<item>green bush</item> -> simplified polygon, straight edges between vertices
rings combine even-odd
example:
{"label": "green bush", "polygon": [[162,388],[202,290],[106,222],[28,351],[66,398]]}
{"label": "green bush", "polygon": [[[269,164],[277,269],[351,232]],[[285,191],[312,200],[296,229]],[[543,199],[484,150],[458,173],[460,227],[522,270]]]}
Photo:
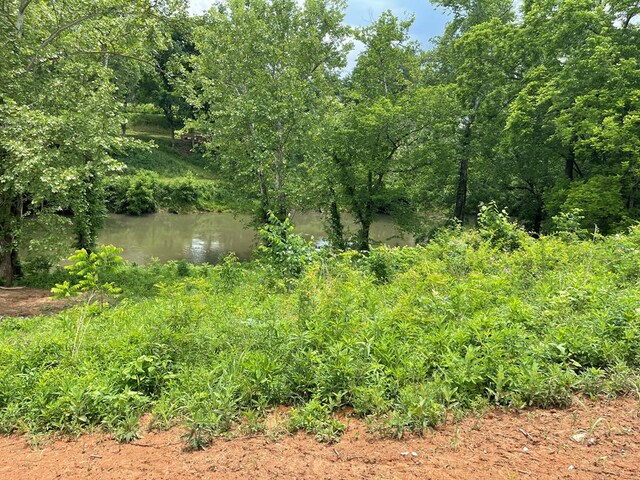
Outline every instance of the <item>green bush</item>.
{"label": "green bush", "polygon": [[526,235],[516,223],[510,220],[506,209],[499,210],[495,202],[487,204],[481,204],[478,216],[478,223],[480,235],[486,240],[490,242],[492,246],[506,250],[513,250],[520,247]]}
{"label": "green bush", "polygon": [[596,175],[585,181],[577,181],[572,183],[565,201],[561,209],[564,213],[577,209],[581,209],[581,226],[592,232],[597,228],[599,232],[606,234],[618,231],[623,224],[623,213],[625,209],[624,201],[621,192],[621,182],[619,177]]}
{"label": "green bush", "polygon": [[172,213],[183,213],[197,211],[203,211],[220,210],[220,195],[213,181],[207,180],[199,180],[190,175],[186,177],[173,179],[161,179],[156,174],[143,171],[134,175],[117,177],[107,183],[106,189],[107,205],[111,212],[133,215],[140,215],[162,210]]}
{"label": "green bush", "polygon": [[309,264],[313,261],[315,256],[312,243],[295,234],[289,216],[282,221],[270,213],[268,223],[258,230],[263,244],[257,250],[257,254],[263,263],[268,266],[273,275],[286,279],[300,278]]}
{"label": "green bush", "polygon": [[105,193],[108,209],[114,213],[124,213],[136,216],[155,212],[157,208],[155,197],[155,193],[157,188],[158,179],[157,175],[147,172],[141,172],[133,176],[127,176],[117,177],[107,182],[105,189]]}
{"label": "green bush", "polygon": [[331,408],[323,404],[317,399],[313,399],[303,406],[299,408],[294,408],[291,413],[291,417],[289,423],[289,429],[293,432],[300,430],[315,434],[317,440],[321,442],[335,442],[341,435],[345,429],[345,425],[337,420],[331,417]]}
{"label": "green bush", "polygon": [[141,173],[133,177],[125,193],[123,208],[128,213],[132,215],[140,215],[155,212],[157,208],[154,195],[157,179],[153,174]]}
{"label": "green bush", "polygon": [[583,210],[578,208],[574,208],[567,212],[561,212],[552,218],[553,226],[553,232],[565,239],[586,239],[589,233],[582,225],[585,218],[583,214]]}

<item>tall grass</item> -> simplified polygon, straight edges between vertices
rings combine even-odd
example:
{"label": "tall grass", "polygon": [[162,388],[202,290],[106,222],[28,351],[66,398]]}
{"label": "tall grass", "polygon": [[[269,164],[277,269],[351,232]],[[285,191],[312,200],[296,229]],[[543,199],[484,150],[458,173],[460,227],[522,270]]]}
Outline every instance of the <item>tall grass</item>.
{"label": "tall grass", "polygon": [[[79,432],[94,426],[104,427],[125,441],[134,435],[140,415],[151,410],[158,428],[182,421],[189,427],[188,444],[197,449],[248,418],[254,427],[270,408],[280,405],[294,406],[288,428],[314,431],[321,440],[336,439],[343,427],[330,413],[349,405],[357,415],[368,418],[372,429],[394,436],[423,431],[443,421],[446,411],[465,412],[490,405],[556,407],[568,406],[573,394],[617,395],[638,389],[637,370],[640,365],[640,228],[627,235],[591,241],[552,237],[525,239],[512,252],[499,249],[477,232],[444,233],[424,247],[374,250],[368,257],[355,253],[317,257],[297,279],[280,282],[277,273],[257,262],[244,265],[230,259],[218,267],[180,267],[182,279],[167,275],[153,297],[126,299],[113,308],[94,311],[86,321],[86,333],[81,347],[73,355],[73,333],[80,310],[71,310],[52,317],[4,320],[0,325],[0,431]],[[121,285],[127,291],[127,278],[146,277],[143,268],[121,273]]]}

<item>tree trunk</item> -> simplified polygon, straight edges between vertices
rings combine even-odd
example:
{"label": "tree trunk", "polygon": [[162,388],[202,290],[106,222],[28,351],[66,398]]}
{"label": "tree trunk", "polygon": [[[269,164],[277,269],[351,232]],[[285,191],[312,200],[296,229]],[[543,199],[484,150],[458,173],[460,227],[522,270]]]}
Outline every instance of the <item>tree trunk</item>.
{"label": "tree trunk", "polygon": [[576,172],[580,175],[580,172],[576,161],[575,150],[575,144],[577,141],[577,136],[573,135],[571,139],[570,143],[565,159],[565,176],[570,180],[574,180]]}
{"label": "tree trunk", "polygon": [[456,194],[456,201],[454,215],[455,218],[462,222],[464,221],[467,198],[468,182],[468,178],[469,158],[463,157],[460,162],[458,182]]}
{"label": "tree trunk", "polygon": [[335,191],[331,186],[330,193],[332,200],[330,205],[329,228],[329,235],[332,246],[337,249],[341,250],[345,250],[346,246],[344,238],[344,230],[338,205],[335,199]]}
{"label": "tree trunk", "polygon": [[565,175],[569,180],[573,180],[574,178],[574,170],[575,160],[573,152],[573,148],[571,148],[565,160]]}
{"label": "tree trunk", "polygon": [[171,130],[170,128],[171,136],[171,147],[174,148],[175,148],[175,129],[173,125],[171,125]]}
{"label": "tree trunk", "polygon": [[17,220],[18,222],[22,214],[18,210],[20,202],[18,198],[11,198],[5,195],[1,198],[2,202],[0,213],[0,281],[6,286],[11,286],[15,278],[19,273],[19,263],[18,252],[15,245],[15,231]]}
{"label": "tree trunk", "polygon": [[12,236],[5,233],[1,239],[0,237],[0,281],[3,285],[8,287],[12,286],[15,274],[14,256],[13,255],[12,244],[13,240]]}
{"label": "tree trunk", "polygon": [[261,205],[260,208],[259,216],[261,220],[261,223],[266,224],[269,219],[269,192],[264,173],[259,170],[258,175],[260,190]]}
{"label": "tree trunk", "polygon": [[544,217],[544,201],[541,194],[536,195],[536,209],[534,218],[533,229],[534,233],[538,236],[540,235],[541,231],[542,222]]}
{"label": "tree trunk", "polygon": [[[126,136],[127,128],[127,120],[125,117],[125,120],[120,124],[121,128],[121,134],[123,137]],[[123,114],[127,115],[127,111],[128,103],[126,99],[123,102]]]}
{"label": "tree trunk", "polygon": [[284,151],[281,145],[276,152],[274,163],[275,183],[275,189],[277,196],[277,202],[278,200],[276,216],[283,222],[286,217],[288,212],[287,207],[287,202],[286,193],[284,189]]}
{"label": "tree trunk", "polygon": [[459,170],[458,183],[456,193],[456,200],[454,213],[454,217],[463,223],[464,219],[467,201],[468,183],[468,174],[472,128],[473,116],[465,124],[462,142],[462,149]]}
{"label": "tree trunk", "polygon": [[18,8],[18,13],[16,23],[16,29],[18,33],[18,37],[22,38],[23,27],[24,29],[24,23],[25,13],[27,8],[32,0],[21,0],[20,4]]}
{"label": "tree trunk", "polygon": [[74,231],[76,238],[76,249],[84,249],[90,252],[95,250],[98,233],[103,226],[106,215],[104,192],[100,177],[94,171],[86,176],[83,183],[82,197],[77,206],[72,206],[74,226]]}
{"label": "tree trunk", "polygon": [[633,180],[631,184],[627,200],[627,209],[630,211],[634,209],[635,208],[635,204],[638,187],[640,185],[640,181],[634,176]]}
{"label": "tree trunk", "polygon": [[360,230],[358,233],[358,249],[361,251],[370,251],[370,245],[369,241],[370,235],[371,220],[365,216],[360,219]]}

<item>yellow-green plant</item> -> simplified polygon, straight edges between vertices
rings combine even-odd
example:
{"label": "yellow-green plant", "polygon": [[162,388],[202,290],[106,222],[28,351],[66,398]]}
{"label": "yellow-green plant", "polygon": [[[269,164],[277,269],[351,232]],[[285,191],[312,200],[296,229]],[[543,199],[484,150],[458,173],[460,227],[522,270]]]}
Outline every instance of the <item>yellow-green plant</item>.
{"label": "yellow-green plant", "polygon": [[104,277],[114,272],[124,262],[120,255],[123,249],[110,245],[103,245],[95,252],[90,253],[84,249],[78,250],[68,258],[73,263],[65,267],[72,277],[73,281],[67,280],[51,289],[56,298],[62,298],[86,294],[86,299],[82,311],[77,320],[73,347],[72,351],[75,357],[87,329],[87,320],[95,300],[99,298],[99,307],[103,308],[107,297],[116,297],[121,293],[121,289],[112,282],[106,281]]}

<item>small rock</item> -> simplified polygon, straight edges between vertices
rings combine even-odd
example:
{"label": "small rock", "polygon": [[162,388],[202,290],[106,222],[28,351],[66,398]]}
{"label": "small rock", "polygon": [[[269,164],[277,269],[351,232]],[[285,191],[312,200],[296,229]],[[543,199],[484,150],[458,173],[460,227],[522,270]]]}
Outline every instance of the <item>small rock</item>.
{"label": "small rock", "polygon": [[587,445],[590,446],[596,445],[598,441],[598,439],[594,437],[592,437],[587,440]]}
{"label": "small rock", "polygon": [[526,447],[525,446],[522,450],[523,453],[528,453],[529,451],[530,450]]}
{"label": "small rock", "polygon": [[413,457],[417,457],[418,456],[417,452],[411,452],[411,454]]}
{"label": "small rock", "polygon": [[401,452],[401,455],[404,456],[408,456],[409,454],[409,452]]}
{"label": "small rock", "polygon": [[574,465],[570,465],[568,469],[569,470],[575,470],[575,466]]}
{"label": "small rock", "polygon": [[585,439],[587,435],[586,433],[579,433],[574,435],[570,438],[575,442],[578,443],[582,443]]}

